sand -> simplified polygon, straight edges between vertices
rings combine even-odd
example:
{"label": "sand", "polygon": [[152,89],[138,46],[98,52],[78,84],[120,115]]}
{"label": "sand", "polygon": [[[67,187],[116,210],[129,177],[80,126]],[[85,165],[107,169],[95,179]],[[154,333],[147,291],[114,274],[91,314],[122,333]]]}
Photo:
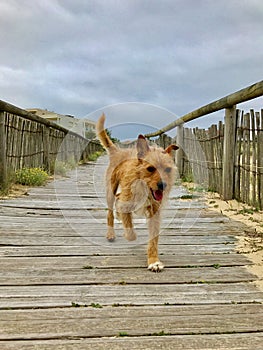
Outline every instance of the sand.
{"label": "sand", "polygon": [[12,185],[9,190],[7,194],[1,194],[0,192],[0,197],[1,201],[3,199],[17,198],[18,197],[27,196],[28,194],[28,188],[29,187],[18,184],[12,184]]}
{"label": "sand", "polygon": [[238,237],[239,241],[237,248],[237,253],[244,254],[252,261],[252,264],[246,268],[252,273],[257,276],[256,284],[263,292],[263,211],[257,211],[245,204],[233,200],[225,201],[221,200],[219,194],[215,193],[207,193],[207,203],[210,208],[219,212],[234,220],[242,223],[245,225],[243,235]]}

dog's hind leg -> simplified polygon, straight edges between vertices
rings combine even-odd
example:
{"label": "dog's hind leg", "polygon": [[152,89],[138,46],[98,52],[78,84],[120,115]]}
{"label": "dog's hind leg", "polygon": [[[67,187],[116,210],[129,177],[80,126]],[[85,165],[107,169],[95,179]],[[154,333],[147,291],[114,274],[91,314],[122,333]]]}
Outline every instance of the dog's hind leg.
{"label": "dog's hind leg", "polygon": [[129,241],[133,241],[137,239],[137,236],[133,228],[132,218],[132,214],[130,213],[125,213],[121,212],[120,214],[122,222],[124,228],[124,232],[123,236]]}
{"label": "dog's hind leg", "polygon": [[160,223],[160,216],[159,212],[155,212],[157,213],[148,219],[149,236],[148,249],[148,269],[154,272],[159,272],[164,269],[164,264],[159,260],[158,255],[158,243],[159,239]]}

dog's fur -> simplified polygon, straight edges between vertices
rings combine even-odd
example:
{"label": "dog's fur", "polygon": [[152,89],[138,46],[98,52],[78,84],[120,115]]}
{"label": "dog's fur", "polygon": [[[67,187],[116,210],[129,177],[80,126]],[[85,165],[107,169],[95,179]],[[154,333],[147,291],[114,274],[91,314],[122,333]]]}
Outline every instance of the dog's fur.
{"label": "dog's fur", "polygon": [[119,218],[121,219],[124,229],[124,236],[127,240],[131,241],[136,239],[136,234],[133,228],[132,217],[133,213],[143,214],[148,220],[149,237],[148,250],[148,270],[159,272],[165,267],[160,261],[158,257],[158,244],[160,225],[160,211],[170,191],[174,181],[175,170],[171,151],[179,148],[175,145],[171,145],[165,149],[154,147],[150,147],[144,136],[139,135],[136,148],[122,149],[118,148],[111,140],[104,129],[105,115],[103,114],[99,119],[96,126],[97,135],[101,142],[108,152],[110,162],[106,174],[106,192],[108,208],[107,224],[108,222],[107,240],[114,241],[116,237],[114,230],[114,204]]}

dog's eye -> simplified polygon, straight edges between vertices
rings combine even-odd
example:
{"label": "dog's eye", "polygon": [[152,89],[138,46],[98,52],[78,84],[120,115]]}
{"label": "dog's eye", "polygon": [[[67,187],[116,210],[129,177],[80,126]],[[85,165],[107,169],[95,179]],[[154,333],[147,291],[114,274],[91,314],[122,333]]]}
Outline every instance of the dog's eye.
{"label": "dog's eye", "polygon": [[172,168],[171,167],[167,167],[165,170],[166,173],[170,173],[172,170]]}
{"label": "dog's eye", "polygon": [[155,167],[151,166],[147,167],[147,170],[151,173],[152,173],[156,170]]}

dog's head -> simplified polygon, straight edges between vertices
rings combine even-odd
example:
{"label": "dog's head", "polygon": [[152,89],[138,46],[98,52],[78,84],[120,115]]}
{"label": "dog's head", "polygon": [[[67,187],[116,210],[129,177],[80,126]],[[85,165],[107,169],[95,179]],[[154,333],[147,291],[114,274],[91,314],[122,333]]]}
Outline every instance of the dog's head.
{"label": "dog's head", "polygon": [[149,190],[149,195],[151,195],[154,200],[160,202],[163,200],[164,196],[168,194],[172,186],[174,181],[175,171],[174,163],[172,155],[172,151],[180,148],[174,144],[168,146],[165,150],[161,148],[156,148],[150,147],[147,141],[143,135],[139,135],[137,142],[137,156],[139,163],[139,169],[140,177],[146,184]]}

